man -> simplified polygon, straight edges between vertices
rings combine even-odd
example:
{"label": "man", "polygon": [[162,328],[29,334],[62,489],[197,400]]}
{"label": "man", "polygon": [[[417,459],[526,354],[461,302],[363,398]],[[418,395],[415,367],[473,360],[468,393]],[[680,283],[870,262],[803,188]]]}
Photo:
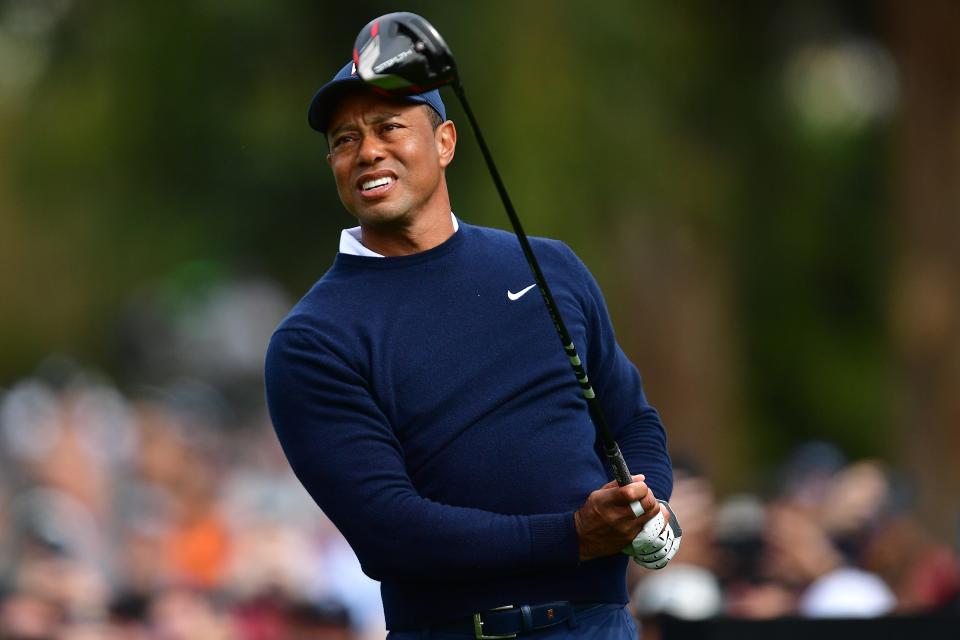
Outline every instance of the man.
{"label": "man", "polygon": [[[444,171],[453,159],[458,135],[436,90],[407,98],[387,98],[369,91],[348,64],[314,96],[309,112],[310,126],[327,136],[330,164],[342,203],[360,224],[343,232],[333,266],[298,303],[272,336],[266,360],[266,387],[271,416],[281,444],[297,476],[353,547],[366,574],[380,581],[387,626],[398,639],[423,632],[458,637],[513,636],[538,628],[554,637],[633,637],[637,632],[626,610],[625,549],[660,510],[672,487],[671,468],[659,415],[645,400],[638,373],[617,345],[601,293],[583,263],[561,242],[534,238],[532,244],[630,468],[645,472],[625,488],[610,482],[583,399],[541,300],[514,235],[467,224],[453,216]],[[673,541],[642,550],[647,566],[662,567],[675,551]],[[636,519],[629,504],[639,500],[646,514]]]}

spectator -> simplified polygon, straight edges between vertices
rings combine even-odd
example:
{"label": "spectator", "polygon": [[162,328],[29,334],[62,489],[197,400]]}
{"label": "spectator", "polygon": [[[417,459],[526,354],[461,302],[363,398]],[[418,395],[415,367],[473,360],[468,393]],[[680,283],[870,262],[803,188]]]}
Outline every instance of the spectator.
{"label": "spectator", "polygon": [[[331,523],[317,515],[309,498],[291,474],[261,411],[238,418],[227,398],[209,386],[185,381],[141,393],[133,401],[98,377],[61,362],[37,377],[22,380],[0,397],[0,575],[0,637],[121,640],[188,639],[288,640],[307,637],[370,640],[385,635],[376,584],[363,575],[352,553]],[[682,618],[871,615],[945,610],[960,598],[960,570],[954,550],[932,539],[910,509],[911,502],[880,461],[847,461],[833,445],[818,443],[801,447],[778,470],[779,492],[768,502],[746,492],[718,501],[713,484],[690,465],[677,463],[673,503],[684,516],[684,543],[672,566],[659,575],[637,570],[630,574],[645,638],[655,637],[657,615],[666,614]]]}

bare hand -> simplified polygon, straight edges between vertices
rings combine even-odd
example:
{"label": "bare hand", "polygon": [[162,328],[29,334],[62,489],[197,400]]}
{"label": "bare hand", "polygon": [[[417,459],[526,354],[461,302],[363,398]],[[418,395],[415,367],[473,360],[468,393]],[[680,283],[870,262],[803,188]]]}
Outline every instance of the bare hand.
{"label": "bare hand", "polygon": [[[621,487],[614,481],[591,493],[585,502],[575,514],[575,524],[579,539],[579,555],[581,561],[618,553],[626,546],[631,544],[646,522],[660,512],[660,506],[653,493],[645,483],[644,475],[636,475],[632,484]],[[634,500],[639,500],[644,510],[644,515],[637,519],[629,505]]]}

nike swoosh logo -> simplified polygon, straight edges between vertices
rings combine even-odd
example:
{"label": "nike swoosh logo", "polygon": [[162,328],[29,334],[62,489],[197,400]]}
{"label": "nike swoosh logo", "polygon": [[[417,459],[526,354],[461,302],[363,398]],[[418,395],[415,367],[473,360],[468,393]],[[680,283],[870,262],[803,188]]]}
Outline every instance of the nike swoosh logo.
{"label": "nike swoosh logo", "polygon": [[507,293],[508,298],[512,301],[518,300],[520,298],[537,285],[534,283],[516,293],[514,293],[508,290]]}

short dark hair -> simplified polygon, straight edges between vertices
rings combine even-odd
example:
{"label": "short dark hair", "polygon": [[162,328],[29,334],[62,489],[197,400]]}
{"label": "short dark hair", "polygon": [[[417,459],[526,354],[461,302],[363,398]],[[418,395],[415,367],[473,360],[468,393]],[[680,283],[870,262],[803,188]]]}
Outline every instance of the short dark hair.
{"label": "short dark hair", "polygon": [[428,118],[434,131],[441,125],[444,121],[438,112],[432,107],[428,105],[424,104],[423,107],[427,112]]}

